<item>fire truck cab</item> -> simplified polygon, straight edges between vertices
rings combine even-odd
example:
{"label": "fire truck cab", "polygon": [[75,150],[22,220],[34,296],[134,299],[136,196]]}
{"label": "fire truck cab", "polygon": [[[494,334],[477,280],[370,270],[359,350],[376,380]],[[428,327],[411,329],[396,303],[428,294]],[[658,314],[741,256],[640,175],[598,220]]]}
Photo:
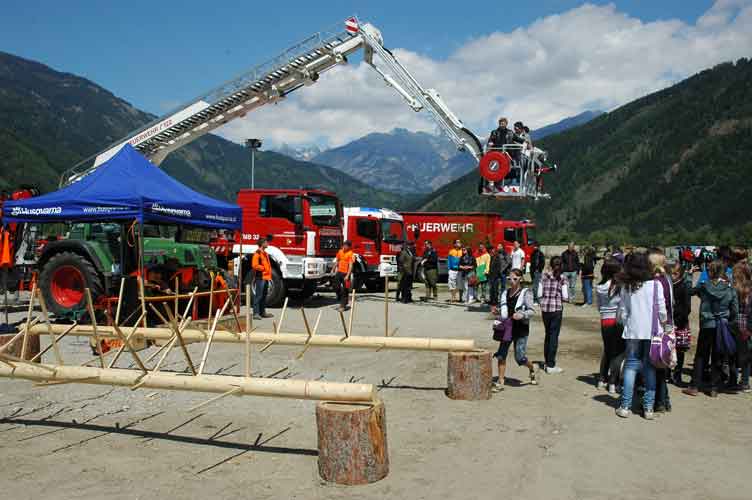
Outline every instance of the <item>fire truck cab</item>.
{"label": "fire truck cab", "polygon": [[384,278],[395,275],[397,271],[397,256],[406,240],[405,227],[403,217],[398,213],[388,209],[384,209],[361,207],[344,207],[344,228],[343,233],[346,239],[351,240],[356,258],[355,270],[356,282],[357,286],[364,285],[369,292],[384,291],[385,282]]}
{"label": "fire truck cab", "polygon": [[297,291],[304,297],[312,295],[319,283],[331,277],[335,256],[342,243],[342,232],[341,228],[342,208],[340,201],[334,193],[322,190],[256,189],[243,189],[238,192],[237,203],[242,209],[242,231],[236,238],[232,253],[243,256],[243,281],[249,284],[252,278],[251,257],[258,247],[258,240],[263,237],[271,240],[267,249],[272,266],[272,281],[267,297],[267,304],[272,307],[280,306],[289,289]]}

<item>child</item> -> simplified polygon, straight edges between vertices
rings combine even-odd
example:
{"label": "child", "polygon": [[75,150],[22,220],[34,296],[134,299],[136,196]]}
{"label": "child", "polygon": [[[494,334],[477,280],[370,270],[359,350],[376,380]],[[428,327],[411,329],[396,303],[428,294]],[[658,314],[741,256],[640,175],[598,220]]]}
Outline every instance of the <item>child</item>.
{"label": "child", "polygon": [[673,315],[676,339],[677,361],[677,365],[674,370],[673,377],[673,381],[676,386],[682,386],[682,372],[686,353],[691,349],[691,333],[689,323],[689,316],[691,312],[691,300],[689,288],[685,275],[685,269],[681,264],[675,263],[670,270],[671,275],[674,301]]}
{"label": "child", "polygon": [[621,265],[615,258],[608,258],[604,263],[601,269],[601,283],[596,287],[597,302],[601,320],[601,331],[603,343],[603,353],[600,368],[600,378],[598,382],[598,389],[604,389],[608,383],[608,392],[616,395],[616,388],[619,378],[619,366],[614,366],[614,361],[625,351],[625,344],[622,334],[623,328],[618,324],[616,316],[621,297],[619,288],[614,281],[614,276],[621,271]]}

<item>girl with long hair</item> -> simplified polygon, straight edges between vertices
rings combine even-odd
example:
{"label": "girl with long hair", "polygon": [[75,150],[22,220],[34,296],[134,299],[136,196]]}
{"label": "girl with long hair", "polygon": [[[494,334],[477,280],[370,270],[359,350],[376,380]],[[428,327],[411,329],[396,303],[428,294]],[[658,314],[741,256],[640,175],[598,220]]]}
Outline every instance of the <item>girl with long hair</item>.
{"label": "girl with long hair", "polygon": [[683,265],[679,263],[675,263],[669,270],[671,276],[674,301],[673,312],[673,317],[676,339],[677,363],[673,375],[673,382],[678,387],[682,386],[682,372],[684,365],[686,352],[691,348],[691,333],[689,321],[689,316],[691,312],[691,301],[690,292],[685,273],[685,269]]}
{"label": "girl with long hair", "polygon": [[[666,327],[673,330],[674,326],[673,317],[673,303],[674,305],[673,290],[671,280],[666,271],[666,257],[661,249],[651,249],[648,253],[648,258],[651,265],[655,280],[659,282],[662,286],[664,300],[667,313]],[[655,412],[671,412],[670,396],[668,386],[668,380],[671,373],[669,368],[656,368],[656,397],[654,407]]]}
{"label": "girl with long hair", "polygon": [[[660,325],[665,325],[667,321],[667,313],[662,283],[654,279],[653,268],[646,253],[632,253],[625,261],[624,269],[616,278],[621,287],[621,301],[618,314],[624,327],[623,336],[626,344],[623,389],[620,407],[615,411],[618,417],[626,418],[631,415],[631,411],[636,375],[641,371],[645,385],[643,400],[643,414],[645,419],[651,420],[655,417],[653,412],[656,386],[656,372],[649,358],[649,354],[652,335],[653,315],[657,313]],[[657,311],[653,310],[657,303]]]}
{"label": "girl with long hair", "polygon": [[619,261],[609,256],[601,268],[601,282],[596,288],[596,296],[601,324],[601,333],[603,344],[603,353],[601,361],[598,385],[600,389],[605,388],[608,384],[608,392],[615,395],[620,371],[618,366],[611,366],[625,350],[625,343],[622,337],[622,327],[617,320],[617,313],[621,298],[620,289],[614,278],[621,270],[621,265]]}
{"label": "girl with long hair", "polygon": [[742,260],[736,263],[733,268],[733,280],[739,306],[739,313],[737,317],[737,329],[738,333],[737,346],[737,365],[741,370],[741,383],[733,389],[747,393],[751,392],[749,380],[752,367],[752,357],[750,351],[750,342],[752,339],[752,270],[747,262]]}

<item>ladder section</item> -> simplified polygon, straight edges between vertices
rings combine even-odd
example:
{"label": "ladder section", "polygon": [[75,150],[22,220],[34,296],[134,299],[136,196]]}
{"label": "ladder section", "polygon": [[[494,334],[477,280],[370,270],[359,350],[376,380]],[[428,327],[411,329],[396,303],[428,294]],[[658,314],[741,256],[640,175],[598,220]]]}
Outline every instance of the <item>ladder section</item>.
{"label": "ladder section", "polygon": [[248,112],[267,103],[274,102],[300,87],[314,83],[322,73],[346,60],[346,56],[362,47],[362,38],[344,29],[339,33],[319,32],[292,46],[274,58],[229,81],[172,112],[138,129],[94,156],[88,158],[64,173],[61,179],[61,185],[69,184],[82,178],[114,155],[125,143],[129,143],[155,164],[159,164],[171,152],[235,118],[244,116]]}

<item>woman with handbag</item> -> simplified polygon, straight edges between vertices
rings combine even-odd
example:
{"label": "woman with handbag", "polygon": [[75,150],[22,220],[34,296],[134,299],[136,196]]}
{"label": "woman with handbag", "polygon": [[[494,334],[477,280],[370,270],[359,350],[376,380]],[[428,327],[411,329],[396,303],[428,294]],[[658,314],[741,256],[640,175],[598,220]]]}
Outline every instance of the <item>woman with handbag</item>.
{"label": "woman with handbag", "polygon": [[523,272],[519,269],[513,269],[509,275],[510,289],[503,291],[500,299],[498,323],[494,327],[494,339],[500,341],[499,348],[493,356],[497,358],[498,372],[498,382],[493,385],[492,391],[497,392],[503,390],[505,380],[506,360],[510,346],[513,342],[515,360],[519,366],[525,366],[529,369],[530,385],[537,385],[534,364],[525,356],[530,329],[530,320],[534,312],[533,296],[530,289],[522,287]]}
{"label": "woman with handbag", "polygon": [[674,299],[673,316],[676,338],[677,364],[673,372],[673,383],[678,387],[682,386],[682,372],[684,364],[686,352],[691,348],[691,334],[689,322],[689,318],[691,311],[691,299],[684,266],[679,263],[675,263],[671,268],[672,286]]}
{"label": "woman with handbag", "polygon": [[[664,252],[658,249],[651,249],[648,254],[649,260],[653,269],[654,279],[661,283],[667,312],[666,329],[673,333],[674,328],[673,315],[673,305],[674,303],[672,283],[666,272],[666,258]],[[656,367],[656,397],[654,405],[654,411],[661,413],[671,411],[670,395],[669,393],[668,382],[671,372],[671,367]]]}
{"label": "woman with handbag", "polygon": [[731,347],[728,338],[727,326],[737,320],[738,306],[736,290],[725,280],[725,267],[722,261],[716,260],[707,265],[708,281],[696,284],[691,290],[691,294],[700,296],[700,328],[694,360],[693,375],[689,387],[682,392],[693,397],[698,395],[706,362],[710,359],[711,371],[711,381],[709,395],[717,398],[721,374],[721,370],[725,355],[724,351],[728,351]]}
{"label": "woman with handbag", "polygon": [[656,385],[656,375],[655,368],[650,358],[651,341],[657,330],[667,323],[667,313],[662,284],[654,278],[653,269],[646,253],[636,252],[625,259],[624,270],[618,275],[617,280],[621,287],[621,300],[618,315],[624,328],[623,337],[626,342],[626,347],[621,404],[616,411],[616,415],[623,418],[629,417],[632,413],[631,409],[636,375],[641,372],[645,385],[643,397],[643,414],[645,419],[652,420]]}

